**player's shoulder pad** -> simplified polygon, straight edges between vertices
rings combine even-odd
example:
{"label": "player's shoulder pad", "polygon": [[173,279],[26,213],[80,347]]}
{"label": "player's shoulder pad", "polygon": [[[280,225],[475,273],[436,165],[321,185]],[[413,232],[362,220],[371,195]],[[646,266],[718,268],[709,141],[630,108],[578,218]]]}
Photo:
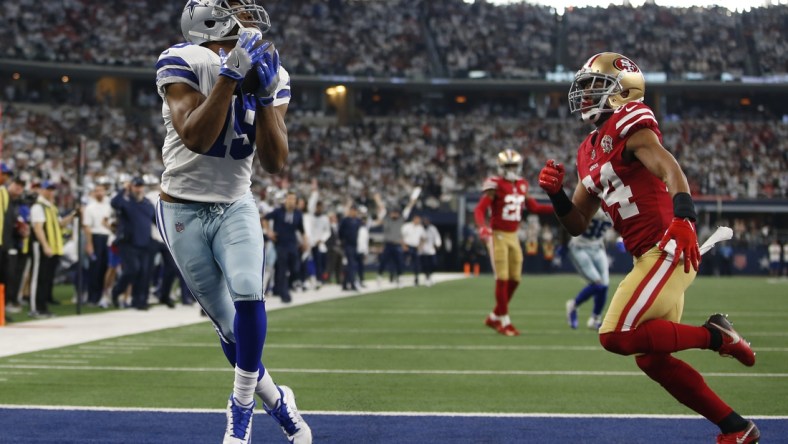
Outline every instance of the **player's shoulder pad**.
{"label": "player's shoulder pad", "polygon": [[485,192],[491,190],[496,190],[498,187],[498,183],[499,185],[500,178],[496,176],[492,176],[485,179],[482,186],[482,191]]}
{"label": "player's shoulder pad", "polygon": [[632,102],[618,108],[613,114],[613,120],[611,123],[615,126],[615,130],[618,134],[620,138],[625,138],[634,133],[636,130],[649,127],[654,128],[658,128],[658,123],[652,109],[642,102]]}
{"label": "player's shoulder pad", "polygon": [[179,43],[162,52],[157,60],[156,65],[157,75],[156,79],[157,87],[161,89],[165,85],[171,83],[186,83],[194,88],[199,90],[199,79],[196,73],[199,72],[199,66],[211,62],[211,55],[216,55],[210,50],[201,46],[188,43]]}

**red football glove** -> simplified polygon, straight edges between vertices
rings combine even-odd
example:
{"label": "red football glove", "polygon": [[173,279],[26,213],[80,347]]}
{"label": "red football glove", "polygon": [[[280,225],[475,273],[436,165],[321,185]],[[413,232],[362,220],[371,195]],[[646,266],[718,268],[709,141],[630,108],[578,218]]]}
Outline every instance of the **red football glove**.
{"label": "red football glove", "polygon": [[683,253],[684,256],[684,269],[685,273],[689,273],[691,264],[693,269],[697,272],[700,261],[700,255],[697,237],[694,226],[689,219],[674,217],[658,246],[661,250],[670,252],[670,247],[666,251],[666,247],[671,240],[674,240],[675,246],[673,253],[675,257],[680,258]]}
{"label": "red football glove", "polygon": [[551,195],[556,194],[561,191],[563,183],[565,170],[563,164],[556,164],[554,160],[551,159],[546,162],[546,166],[541,171],[539,175],[539,186]]}
{"label": "red football glove", "polygon": [[480,226],[478,230],[479,236],[482,241],[486,242],[490,239],[492,235],[492,231],[490,227],[486,226]]}

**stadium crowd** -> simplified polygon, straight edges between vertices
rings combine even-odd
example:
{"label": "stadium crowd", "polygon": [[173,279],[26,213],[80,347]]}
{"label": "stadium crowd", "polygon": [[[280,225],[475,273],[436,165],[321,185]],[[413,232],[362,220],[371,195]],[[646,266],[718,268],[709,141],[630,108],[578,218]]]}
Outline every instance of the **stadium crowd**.
{"label": "stadium crowd", "polygon": [[[472,71],[483,71],[492,78],[540,78],[547,72],[579,66],[587,55],[604,49],[622,52],[639,61],[643,70],[663,72],[673,77],[695,72],[718,79],[722,72],[737,75],[785,74],[788,44],[783,29],[788,10],[785,4],[736,13],[723,8],[673,8],[654,5],[570,8],[561,16],[554,9],[522,3],[503,5],[457,0],[426,1],[272,0],[264,3],[274,23],[270,36],[282,53],[284,63],[294,74],[416,77],[465,77]],[[4,26],[0,30],[0,58],[109,65],[152,67],[161,50],[183,39],[171,27],[180,20],[182,3],[148,1],[115,4],[93,0],[69,0],[45,3],[24,0],[6,5]],[[620,47],[610,47],[607,42],[618,40]]]}
{"label": "stadium crowd", "polygon": [[[354,125],[337,125],[335,119],[315,117],[312,113],[293,112],[289,117],[290,160],[284,174],[275,176],[260,174],[260,186],[286,189],[295,186],[307,187],[313,177],[321,183],[323,198],[331,206],[343,205],[347,194],[361,200],[370,200],[373,193],[385,190],[403,190],[384,197],[394,202],[405,202],[410,189],[419,186],[423,189],[422,200],[427,207],[435,209],[450,203],[457,195],[476,191],[484,177],[495,170],[494,154],[505,148],[516,148],[525,157],[524,178],[535,178],[544,158],[556,158],[568,165],[574,165],[574,153],[565,147],[574,145],[588,128],[572,119],[548,118],[497,118],[491,125],[489,112],[479,108],[476,112],[441,117],[428,114],[369,118]],[[37,106],[8,105],[4,113],[6,162],[28,179],[46,178],[62,184],[65,190],[74,189],[75,164],[81,134],[86,138],[88,175],[100,175],[122,179],[138,174],[159,175],[162,169],[160,154],[162,136],[156,109],[140,110],[132,116],[106,105],[58,106],[37,111]],[[788,127],[778,119],[692,117],[684,120],[674,116],[661,124],[666,145],[685,166],[694,194],[735,198],[788,198]],[[770,162],[757,162],[766,157]]]}

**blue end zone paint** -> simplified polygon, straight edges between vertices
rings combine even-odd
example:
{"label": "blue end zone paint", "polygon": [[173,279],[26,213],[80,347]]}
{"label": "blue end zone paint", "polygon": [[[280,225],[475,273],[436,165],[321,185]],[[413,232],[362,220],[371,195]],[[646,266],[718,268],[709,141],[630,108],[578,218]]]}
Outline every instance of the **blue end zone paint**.
{"label": "blue end zone paint", "polygon": [[[567,444],[597,443],[646,444],[660,443],[683,444],[713,443],[718,430],[703,419],[603,418],[528,418],[377,416],[312,415],[306,415],[313,431],[316,444],[404,444],[427,443],[476,444],[546,443]],[[222,439],[225,422],[223,413],[184,413],[101,411],[65,411],[26,409],[0,409],[0,443],[80,444],[91,443],[117,444],[124,443],[146,444],[163,443],[174,444],[217,443]],[[271,418],[264,414],[256,414],[253,427],[253,442],[286,443],[282,433]],[[767,444],[788,442],[788,419],[758,419],[757,423]]]}

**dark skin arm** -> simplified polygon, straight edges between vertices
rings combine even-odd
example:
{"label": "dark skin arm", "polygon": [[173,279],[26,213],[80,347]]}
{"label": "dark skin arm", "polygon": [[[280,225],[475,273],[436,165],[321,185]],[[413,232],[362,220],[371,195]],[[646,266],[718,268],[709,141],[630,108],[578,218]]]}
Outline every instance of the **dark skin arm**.
{"label": "dark skin arm", "polygon": [[284,168],[289,152],[288,135],[284,117],[287,111],[288,105],[284,104],[275,107],[271,106],[264,107],[258,106],[256,112],[256,136],[257,154],[262,166],[266,172],[273,174],[279,173]]}
{"label": "dark skin arm", "polygon": [[[662,180],[666,184],[671,197],[680,192],[689,192],[689,187],[686,177],[675,158],[663,147],[655,133],[648,128],[644,128],[633,134],[628,140],[623,155],[624,159],[630,162],[638,160],[654,175]],[[566,215],[560,218],[562,224],[572,236],[578,236],[586,229],[592,217],[600,207],[601,203],[598,198],[589,194],[582,183],[579,181],[572,198],[574,208]]]}
{"label": "dark skin arm", "polygon": [[174,83],[166,86],[166,99],[171,111],[173,126],[186,147],[195,153],[204,154],[209,150],[220,134],[225,124],[225,116],[230,106],[237,82],[225,76],[219,76],[218,80],[208,97],[185,83]]}
{"label": "dark skin arm", "polygon": [[[220,76],[208,97],[185,83],[176,83],[166,86],[166,99],[171,111],[174,128],[187,148],[195,153],[203,154],[208,151],[219,136],[226,121],[215,117],[224,116],[231,105],[237,82],[225,76]],[[287,136],[287,128],[283,119],[289,106],[285,105],[263,107],[257,105],[256,114],[256,142],[259,160],[265,171],[274,174],[280,172],[284,167],[289,151]],[[227,52],[233,49],[233,44],[213,44],[208,47],[218,53],[220,46]]]}

